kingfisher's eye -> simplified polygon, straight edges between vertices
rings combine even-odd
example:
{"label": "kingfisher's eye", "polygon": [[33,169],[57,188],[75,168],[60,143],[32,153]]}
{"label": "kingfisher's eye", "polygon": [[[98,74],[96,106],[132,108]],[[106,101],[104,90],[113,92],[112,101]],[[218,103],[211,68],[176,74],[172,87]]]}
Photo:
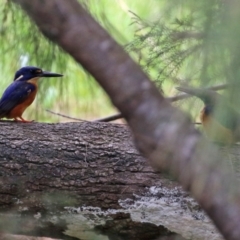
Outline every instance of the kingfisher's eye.
{"label": "kingfisher's eye", "polygon": [[41,69],[37,69],[36,71],[35,69],[35,73],[39,74],[43,72],[42,71]]}
{"label": "kingfisher's eye", "polygon": [[31,69],[30,72],[32,74],[41,74],[42,72],[42,70],[40,69]]}

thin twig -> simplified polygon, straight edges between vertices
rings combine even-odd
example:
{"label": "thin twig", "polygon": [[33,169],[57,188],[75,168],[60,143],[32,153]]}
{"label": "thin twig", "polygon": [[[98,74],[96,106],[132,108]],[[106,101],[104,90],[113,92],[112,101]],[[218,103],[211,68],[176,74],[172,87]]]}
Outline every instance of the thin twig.
{"label": "thin twig", "polygon": [[95,122],[109,122],[123,118],[123,115],[121,113],[117,113],[117,114],[106,117],[92,121]]}
{"label": "thin twig", "polygon": [[60,116],[68,119],[79,121],[86,122],[91,122],[89,121],[77,118],[72,117],[59,113],[57,113],[51,110],[47,109],[46,110],[46,111],[54,115]]}

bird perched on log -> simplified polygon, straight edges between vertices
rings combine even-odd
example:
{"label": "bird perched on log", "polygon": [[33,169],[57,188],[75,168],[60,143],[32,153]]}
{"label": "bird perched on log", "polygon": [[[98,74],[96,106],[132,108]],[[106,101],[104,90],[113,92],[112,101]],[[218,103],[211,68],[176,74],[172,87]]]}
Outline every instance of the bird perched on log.
{"label": "bird perched on log", "polygon": [[31,105],[34,100],[37,93],[38,87],[38,82],[39,78],[44,77],[62,77],[63,75],[61,74],[44,71],[40,68],[36,67],[29,66],[21,68],[17,71],[15,75],[14,80],[7,88],[4,92],[0,101],[0,118],[7,118],[12,119],[12,118],[16,121],[28,123],[26,122],[33,122],[23,119],[22,115],[26,108]]}
{"label": "bird perched on log", "polygon": [[204,106],[200,114],[200,119],[203,126],[204,131],[209,138],[213,141],[222,144],[232,144],[238,142],[240,139],[240,115],[227,100],[224,96],[221,95],[214,91],[207,89],[199,89],[187,87],[177,87],[177,90],[181,91],[199,98],[204,102]]}

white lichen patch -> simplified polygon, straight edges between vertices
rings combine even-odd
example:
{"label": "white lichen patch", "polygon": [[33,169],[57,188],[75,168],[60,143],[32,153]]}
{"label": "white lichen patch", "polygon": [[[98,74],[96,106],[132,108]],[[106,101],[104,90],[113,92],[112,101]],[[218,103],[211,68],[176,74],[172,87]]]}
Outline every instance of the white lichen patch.
{"label": "white lichen patch", "polygon": [[34,217],[36,219],[40,219],[41,217],[41,213],[39,212],[35,214]]}
{"label": "white lichen patch", "polygon": [[223,239],[218,232],[210,220],[199,207],[195,201],[190,197],[186,196],[186,194],[180,188],[176,188],[172,190],[162,187],[151,187],[147,195],[143,196],[136,196],[135,195],[136,199],[133,203],[132,199],[128,199],[120,201],[119,202],[123,209],[128,209],[129,212],[133,221],[142,222],[147,222],[163,226],[169,229],[170,231],[175,232],[181,235],[186,239],[203,240],[221,240]]}
{"label": "white lichen patch", "polygon": [[25,212],[29,210],[29,208],[25,206],[24,207],[20,206],[18,208],[19,213],[20,212]]}
{"label": "white lichen patch", "polygon": [[108,240],[108,237],[102,235],[96,234],[92,231],[96,225],[104,225],[107,220],[111,220],[111,215],[118,213],[126,213],[130,215],[132,220],[136,222],[147,222],[159,226],[163,226],[170,230],[183,236],[184,238],[194,240],[223,240],[211,221],[200,208],[196,202],[183,191],[179,188],[175,188],[171,190],[169,188],[159,187],[151,187],[144,196],[134,195],[133,199],[120,200],[119,203],[122,209],[109,209],[104,211],[99,208],[89,206],[76,208],[72,207],[65,207],[68,213],[62,217],[68,222],[68,229],[65,234],[87,240],[95,239]]}

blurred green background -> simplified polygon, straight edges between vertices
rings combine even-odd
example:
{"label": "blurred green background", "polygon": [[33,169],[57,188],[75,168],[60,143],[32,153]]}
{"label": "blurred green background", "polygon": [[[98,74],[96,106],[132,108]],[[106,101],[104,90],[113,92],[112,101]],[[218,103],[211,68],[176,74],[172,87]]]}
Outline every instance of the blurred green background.
{"label": "blurred green background", "polygon": [[[112,106],[108,98],[95,81],[77,64],[68,56],[52,45],[39,34],[36,28],[19,8],[10,3],[10,1],[0,1],[0,8],[1,13],[0,32],[1,36],[0,43],[1,60],[0,65],[1,76],[0,89],[0,95],[11,82],[16,70],[25,65],[35,65],[47,70],[55,71],[64,74],[64,78],[60,79],[42,79],[40,82],[40,91],[37,98],[34,103],[23,115],[28,119],[33,119],[46,122],[67,121],[67,119],[55,116],[44,111],[45,109],[49,109],[83,119],[93,119],[116,112]],[[134,35],[134,27],[132,24],[132,14],[128,11],[130,10],[146,18],[152,17],[152,9],[157,5],[156,1],[120,0],[95,0],[87,2],[89,9],[96,18],[99,19],[103,26],[107,28],[117,41],[123,45],[132,40]],[[157,8],[154,14],[158,14]]]}
{"label": "blurred green background", "polygon": [[[209,1],[175,0],[171,1],[165,0],[80,0],[101,25],[106,28],[119,44],[125,47],[134,60],[140,64],[144,70],[166,96],[171,96],[177,93],[174,87],[178,85],[207,86],[228,82],[238,83],[240,71],[238,66],[240,61],[239,44],[240,36],[238,26],[240,16],[239,11],[239,2],[231,0],[228,2],[220,0]],[[64,78],[54,79],[40,79],[40,91],[33,105],[27,109],[23,116],[27,119],[33,119],[44,122],[62,122],[70,120],[47,113],[45,109],[51,110],[82,119],[91,120],[106,116],[117,112],[103,91],[89,74],[58,48],[50,43],[41,35],[22,10],[7,0],[2,0],[0,4],[0,50],[1,56],[0,69],[1,75],[0,88],[0,95],[13,80],[14,72],[24,65],[38,66],[44,69],[64,74]],[[196,110],[200,108],[200,103],[184,101],[176,104],[195,114],[192,106],[197,104]],[[229,95],[229,97],[237,100],[239,87],[234,87]]]}

